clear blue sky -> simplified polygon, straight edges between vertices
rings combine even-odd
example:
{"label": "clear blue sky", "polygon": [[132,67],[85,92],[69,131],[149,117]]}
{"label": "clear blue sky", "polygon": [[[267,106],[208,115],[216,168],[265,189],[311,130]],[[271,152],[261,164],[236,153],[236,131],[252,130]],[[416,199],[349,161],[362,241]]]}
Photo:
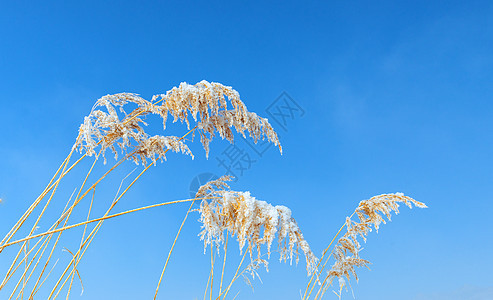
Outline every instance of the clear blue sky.
{"label": "clear blue sky", "polygon": [[[323,2],[303,1],[195,2],[183,1],[167,4],[163,2],[59,1],[3,1],[0,5],[0,85],[2,114],[0,140],[0,226],[2,237],[46,184],[74,141],[78,127],[98,97],[111,93],[134,92],[147,97],[164,92],[183,81],[194,83],[204,79],[234,86],[250,110],[270,118],[266,110],[285,90],[304,112],[287,121],[286,131],[273,121],[285,150],[282,156],[271,148],[248,169],[233,187],[238,190],[248,190],[259,199],[289,206],[317,256],[360,200],[382,193],[402,192],[426,203],[430,209],[410,211],[406,208],[377,234],[372,233],[361,255],[373,263],[371,271],[360,270],[360,284],[353,284],[356,299],[402,300],[457,299],[493,299],[493,287],[491,254],[493,230],[491,225],[493,162],[491,155],[493,147],[493,5],[487,1],[339,1]],[[167,252],[186,210],[186,205],[141,212],[107,221],[79,267],[86,291],[80,299],[151,299]],[[202,172],[223,173],[217,160],[228,145],[214,142],[209,160],[196,146],[194,161],[171,154],[167,162],[151,169],[114,210],[118,211],[188,196],[191,179]],[[196,212],[190,216],[179,239],[160,293],[161,299],[201,299],[208,275],[209,253],[203,255]],[[241,281],[235,286],[242,290],[238,299],[299,299],[299,291],[306,283],[303,261],[297,267],[278,263],[274,253],[269,273],[261,272],[263,284],[255,280],[255,293]],[[121,177],[112,176],[96,195],[100,213],[115,192]],[[88,164],[60,189],[59,203],[66,201]],[[54,254],[66,263],[69,254],[60,250]],[[122,176],[135,167],[130,162],[118,174]],[[73,299],[79,299],[80,287],[76,283]],[[248,146],[238,139],[237,145],[247,152]],[[0,257],[0,266],[4,272],[7,259]],[[228,255],[237,260],[236,248]]]}

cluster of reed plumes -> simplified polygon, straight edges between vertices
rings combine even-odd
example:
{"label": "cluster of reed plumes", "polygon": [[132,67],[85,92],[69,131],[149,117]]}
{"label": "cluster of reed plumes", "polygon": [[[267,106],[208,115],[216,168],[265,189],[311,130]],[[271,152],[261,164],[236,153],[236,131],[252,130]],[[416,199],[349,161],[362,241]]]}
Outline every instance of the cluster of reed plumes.
{"label": "cluster of reed plumes", "polygon": [[[207,156],[209,152],[209,144],[216,135],[233,143],[235,131],[254,140],[266,139],[282,149],[276,133],[267,120],[248,110],[235,90],[221,84],[202,81],[194,85],[183,83],[164,94],[154,95],[150,101],[135,94],[125,93],[104,96],[98,100],[80,127],[78,136],[70,152],[44,190],[0,242],[0,253],[14,245],[21,245],[12,259],[0,285],[0,294],[10,293],[9,299],[33,299],[39,295],[41,289],[56,266],[52,261],[54,252],[57,248],[62,234],[66,231],[80,226],[84,228],[80,242],[74,251],[67,250],[72,258],[46,293],[48,299],[55,299],[65,292],[68,300],[75,278],[82,280],[77,267],[105,220],[131,213],[156,207],[188,202],[190,205],[165,261],[154,296],[156,298],[171,255],[182,228],[195,202],[200,202],[199,212],[203,230],[199,235],[204,241],[204,250],[210,246],[211,258],[211,270],[204,297],[212,299],[214,279],[214,252],[219,252],[220,246],[224,246],[224,257],[217,299],[226,299],[232,285],[239,277],[249,273],[255,278],[258,268],[263,265],[267,268],[273,242],[277,238],[280,261],[298,262],[300,251],[304,255],[308,274],[311,278],[303,298],[309,299],[315,286],[320,286],[315,298],[320,300],[335,278],[339,279],[339,297],[351,273],[356,277],[355,266],[365,266],[369,263],[359,257],[360,246],[357,237],[365,238],[372,227],[377,228],[384,221],[382,214],[390,219],[390,211],[398,212],[398,202],[421,207],[425,205],[400,194],[391,194],[374,197],[361,203],[323,253],[320,260],[316,258],[287,207],[279,205],[275,206],[256,199],[247,192],[232,191],[226,182],[231,178],[225,177],[210,182],[201,187],[194,198],[165,202],[118,213],[112,213],[115,206],[142,175],[160,160],[165,160],[168,150],[194,157],[185,140],[186,136],[198,134]],[[105,178],[128,159],[143,166],[143,170],[124,188],[122,183],[104,215],[94,218],[90,217],[96,190]],[[92,164],[81,184],[70,198],[57,219],[48,221],[52,224],[47,231],[37,233],[38,226],[53,205],[57,189],[63,178],[84,160],[93,158]],[[145,118],[149,115],[157,115],[162,119],[164,131],[169,116],[187,126],[187,132],[181,136],[149,135],[145,130]],[[243,258],[229,284],[223,290],[223,284],[228,236],[236,237]],[[114,153],[116,162],[99,178],[93,179],[92,171],[101,157],[106,166],[105,152],[109,149]],[[88,211],[86,220],[69,226],[69,220],[73,213],[87,197],[92,199],[85,201]],[[335,260],[331,269],[322,277],[324,270],[330,258]],[[331,249],[332,244],[344,227],[346,232]],[[241,270],[244,259],[249,253],[250,263]],[[80,155],[72,164],[72,157]],[[351,220],[354,215],[358,217],[358,221]],[[263,245],[268,249],[262,254]],[[118,160],[119,152],[124,156]]]}

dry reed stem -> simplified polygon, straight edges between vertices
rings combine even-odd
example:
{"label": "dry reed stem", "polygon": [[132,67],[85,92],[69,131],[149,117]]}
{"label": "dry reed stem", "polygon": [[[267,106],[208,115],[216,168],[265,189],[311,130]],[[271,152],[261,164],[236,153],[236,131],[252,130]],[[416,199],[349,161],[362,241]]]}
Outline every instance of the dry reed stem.
{"label": "dry reed stem", "polygon": [[[90,236],[85,239],[82,237],[81,241],[81,245],[79,247],[76,261],[75,266],[77,267],[89,245],[92,241],[95,235],[99,230],[100,226],[101,228],[101,223],[97,223],[95,230],[96,229],[95,233],[92,237]],[[122,179],[113,200],[113,204],[115,202],[119,194],[121,189],[124,182],[135,170],[136,169],[134,169]],[[81,252],[85,245],[89,240],[89,243],[83,251],[81,255],[80,253]],[[74,276],[73,270],[69,276],[69,277]],[[67,281],[68,277],[67,278],[62,285],[62,289],[66,281]],[[95,188],[93,191],[93,198],[95,194]],[[86,229],[88,224],[84,224]]]}
{"label": "dry reed stem", "polygon": [[[52,198],[55,190],[62,178],[86,156],[84,155],[77,161],[66,171],[66,166],[67,166],[74,149],[70,153],[64,161],[54,176],[50,181],[47,187],[37,199],[23,215],[20,219],[16,224],[6,236],[3,241],[8,243],[14,235],[20,228],[34,210],[34,209],[41,201],[51,189],[55,189],[54,190],[50,199]],[[14,274],[18,267],[17,266],[11,274],[12,269],[16,262],[19,257],[24,246],[23,244],[17,255],[14,259],[5,277],[0,286],[0,291],[4,287],[7,282]],[[63,165],[63,169],[62,173],[55,183],[52,183],[57,174],[59,173],[62,168]],[[39,221],[40,217],[39,218],[31,231],[31,235],[36,227],[37,222]],[[5,244],[0,249],[0,253],[3,251]],[[33,269],[29,277],[31,276],[34,271]],[[39,259],[35,266],[36,267],[39,262]],[[43,210],[44,213],[47,204]],[[21,291],[23,294],[24,288]],[[38,242],[35,247],[40,243]],[[22,275],[25,276],[25,273]],[[44,253],[44,249],[42,253]],[[31,252],[30,250],[28,254]]]}
{"label": "dry reed stem", "polygon": [[195,199],[194,199],[191,204],[187,211],[179,229],[177,233],[171,248],[169,252],[164,266],[155,292],[154,299],[156,299],[160,286],[162,280],[169,261],[171,255],[177,240],[186,221],[189,213],[195,201]]}
{"label": "dry reed stem", "polygon": [[[105,214],[104,217],[106,217],[113,208],[118,202],[126,193],[135,182],[149,169],[151,165],[148,165],[130,184],[124,191],[112,204]],[[68,270],[69,266],[67,266],[67,267],[53,289],[48,298],[50,300],[53,295],[53,294]],[[91,233],[91,236],[96,231],[95,227]],[[98,226],[101,226],[99,225],[103,222],[102,220],[98,222]],[[80,252],[80,248],[76,255],[78,256]],[[72,259],[72,261],[68,264],[72,263],[74,259]]]}
{"label": "dry reed stem", "polygon": [[[239,264],[234,276],[233,277],[231,281],[228,286],[224,292],[223,300],[225,299],[233,283],[235,282],[239,275],[238,274],[239,270],[240,270],[247,253],[247,251],[245,251]],[[220,299],[221,295],[221,293],[216,299],[216,300]]]}
{"label": "dry reed stem", "polygon": [[[13,266],[17,261],[19,253],[18,251],[18,254],[12,263],[12,264],[3,281],[1,287],[0,285],[0,290],[4,287],[6,283],[10,280],[24,261],[27,263],[28,257],[26,256],[21,260],[17,266],[17,267],[13,268]],[[10,297],[12,297],[19,285],[21,280],[23,279],[27,272],[27,270],[25,270],[14,289]],[[70,202],[75,192],[75,190],[69,198],[64,209],[66,209],[66,208]],[[27,254],[28,255],[36,248],[40,241],[38,241],[35,245]],[[29,266],[30,266],[34,260],[36,256],[30,261]],[[21,244],[21,250],[24,248],[25,244],[24,242],[22,246]],[[39,253],[39,249],[36,254]],[[21,292],[23,291],[22,289]]]}
{"label": "dry reed stem", "polygon": [[[39,201],[35,201],[36,205],[30,209],[28,209],[29,213],[24,214],[22,222],[18,222],[18,226],[12,233],[10,237],[6,239],[7,244],[16,232],[17,232],[34,209],[41,201],[44,197],[44,196],[39,199]],[[13,267],[17,261],[25,246],[25,244],[23,244],[12,262],[10,267],[5,276],[5,277],[0,286],[0,291],[6,283],[5,279],[9,277],[11,271],[12,271]],[[42,215],[45,211],[53,196],[60,181],[57,180],[51,196],[42,211],[29,234],[32,234],[40,219]],[[63,168],[62,173],[64,172],[67,165],[73,152],[73,149],[69,155]],[[4,248],[0,248],[0,254],[3,249]]]}
{"label": "dry reed stem", "polygon": [[[319,277],[323,271],[330,258],[332,253],[330,253],[321,269],[319,270],[316,281],[313,284],[307,297],[306,295],[312,281],[317,272],[313,273],[309,282],[306,288],[305,293],[302,299],[304,300],[309,298],[316,284],[316,282],[319,282]],[[346,225],[347,224],[343,224],[340,228],[329,244],[323,252],[322,256],[319,261],[317,265],[317,269],[328,251],[333,243],[339,235]],[[349,217],[350,219],[354,214],[354,213]]]}
{"label": "dry reed stem", "polygon": [[227,253],[228,239],[228,235],[226,235],[226,239],[224,247],[224,257],[222,270],[221,277],[219,293],[220,295],[222,291],[222,287],[223,281],[224,273],[226,262]]}
{"label": "dry reed stem", "polygon": [[[43,243],[29,263],[26,271],[26,268],[25,270],[11,294],[9,298],[10,299],[12,298],[16,291],[21,281],[21,280],[25,279],[25,276],[30,267],[43,247],[46,243],[50,239],[46,240],[46,238],[43,242]],[[7,279],[6,281],[10,280],[10,279],[15,273],[20,266],[24,261],[25,261],[27,265],[27,256],[38,247],[36,246],[41,242],[41,238],[31,249],[27,254],[19,263],[16,268],[12,271],[10,275]],[[41,254],[33,269],[29,275],[25,283],[29,282],[29,280],[34,272],[36,267],[40,261],[42,256]],[[17,297],[17,298],[22,294],[23,294],[25,288],[25,284],[23,284],[23,287],[20,291]],[[72,197],[75,192],[75,190],[69,198],[64,209],[66,209]],[[42,255],[44,251],[45,250],[43,250]]]}
{"label": "dry reed stem", "polygon": [[[3,243],[8,243],[13,236],[19,229],[35,208],[41,201],[51,189],[53,189],[72,169],[87,155],[85,154],[81,157],[74,163],[64,172],[60,176],[55,183],[52,183],[51,186],[47,187],[42,193],[33,203],[13,227],[11,230],[0,243],[0,253],[5,249],[1,247]],[[68,164],[68,161],[65,162]]]}
{"label": "dry reed stem", "polygon": [[[94,161],[83,182],[80,188],[77,196],[75,200],[74,199],[74,204],[68,209],[66,213],[67,215],[64,222],[63,227],[65,227],[73,211],[73,209],[80,201],[80,199],[78,203],[78,200],[81,192],[85,185],[98,159],[99,155],[95,157]],[[56,247],[57,246],[63,232],[64,231],[59,231],[57,238],[54,244],[43,269],[40,275],[39,274],[40,278],[44,273],[46,267],[49,263]],[[60,223],[57,223],[55,227],[56,228]],[[74,268],[75,270],[75,265]]]}
{"label": "dry reed stem", "polygon": [[[35,202],[36,204],[37,198],[35,201],[21,217],[7,234],[4,238],[0,243],[1,246],[5,241],[12,233],[18,225],[23,219],[27,213],[34,205]],[[69,159],[69,154],[62,163],[50,181],[45,189],[42,193],[43,194],[50,186],[58,174],[62,169],[67,161],[68,157]],[[39,195],[38,198],[40,197]]]}
{"label": "dry reed stem", "polygon": [[33,295],[39,291],[45,282],[49,277],[54,269],[58,263],[59,259],[57,259],[57,260],[53,266],[50,270],[45,278],[40,284],[37,289],[37,290],[32,292],[29,298],[29,300],[33,300]]}
{"label": "dry reed stem", "polygon": [[[75,144],[71,151],[59,168],[45,189],[41,194],[23,215],[9,232],[0,244],[8,243],[14,235],[20,228],[37,206],[46,195],[50,191],[53,189],[52,195],[50,197],[47,204],[46,204],[33,227],[30,234],[34,231],[40,219],[44,213],[56,190],[56,189],[62,178],[78,164],[86,155],[85,154],[81,157],[67,169],[66,168],[75,149]],[[22,246],[16,257],[13,261],[11,266],[5,277],[6,278],[10,278],[13,274],[9,275],[10,271],[17,260],[22,250]],[[55,178],[62,168],[63,167],[62,173],[55,183],[52,183]],[[0,291],[6,283],[5,279],[0,286]],[[0,247],[0,254],[6,246],[5,244]],[[55,228],[59,223],[59,221],[55,226]]]}
{"label": "dry reed stem", "polygon": [[[77,275],[81,284],[82,291],[82,293],[84,289],[82,280],[79,272],[76,267],[75,262],[74,263],[73,273],[74,271]],[[69,249],[65,248],[64,249],[64,250],[70,253],[75,260],[77,260],[77,256],[76,258],[75,256]],[[69,293],[67,296],[67,300],[68,298]]]}
{"label": "dry reed stem", "polygon": [[[27,251],[29,248],[29,241],[28,241],[26,246],[24,250],[25,264],[25,269],[24,273],[27,273],[28,269],[28,263],[29,257]],[[21,296],[23,299],[23,288],[24,288],[26,284],[26,280],[25,276],[22,276],[21,278],[23,282],[23,287],[21,290],[21,291],[17,297],[16,300]]]}
{"label": "dry reed stem", "polygon": [[[94,234],[92,235],[90,234],[86,239],[84,242],[83,247],[84,245],[86,246],[80,255],[78,259],[75,263],[75,268],[77,268],[78,264],[88,248],[93,239],[100,228],[102,224],[100,223],[99,222],[96,226],[96,230]],[[68,280],[72,275],[74,271],[72,270],[64,281],[57,294],[55,295],[54,299],[56,298],[61,291]],[[82,248],[79,248],[78,253],[80,253],[81,249]],[[68,269],[71,263],[70,264],[67,266]],[[87,246],[86,244],[87,242]]]}
{"label": "dry reed stem", "polygon": [[[62,231],[59,231],[59,232],[55,241],[54,245],[53,245],[51,250],[45,263],[42,270],[38,276],[38,278],[36,282],[39,282],[41,279],[45,271],[51,260],[52,256],[59,241],[60,240]],[[68,221],[68,216],[63,225],[65,227]],[[34,286],[33,290],[35,290],[36,286]],[[56,227],[60,224],[56,224],[55,229]],[[50,241],[52,236],[53,235],[50,235]],[[70,209],[67,211],[71,211]],[[71,214],[67,215],[70,216],[70,215]]]}
{"label": "dry reed stem", "polygon": [[[88,192],[94,189],[101,180],[105,178],[108,174],[118,166],[125,160],[123,159],[116,164],[109,170],[95,183],[86,191],[86,193],[75,200],[73,205],[71,206],[69,210],[64,209],[65,212],[62,215],[56,223],[50,227],[50,229],[58,227],[58,226],[61,222],[65,218],[69,215],[74,207],[86,196]],[[83,155],[80,159],[71,166],[68,170],[63,173],[61,177],[65,176],[67,173],[85,157],[85,155]],[[60,182],[60,177],[55,183],[48,188],[48,191]],[[0,247],[0,252],[6,247],[13,244],[14,243],[9,243]],[[37,279],[36,286],[39,282],[40,278]],[[43,269],[43,273],[46,268],[47,264],[47,263]],[[36,287],[37,286],[32,290],[34,291]],[[11,275],[9,278],[13,275],[11,273]],[[67,223],[66,221],[65,224]],[[44,254],[44,249],[43,252]],[[15,264],[15,259],[14,262]]]}
{"label": "dry reed stem", "polygon": [[[90,215],[92,210],[93,202],[94,204],[95,193],[95,189],[94,187],[91,201],[89,207],[87,216],[86,221],[89,221],[90,219]],[[79,248],[79,251],[83,246],[84,238],[87,230],[88,224],[85,224],[84,227]],[[74,276],[73,274],[67,295],[67,299],[69,297],[73,280]],[[76,259],[77,260],[78,260],[77,256]],[[82,293],[81,294],[82,296]]]}
{"label": "dry reed stem", "polygon": [[212,243],[211,245],[211,276],[210,293],[210,300],[212,299],[213,282],[214,280],[214,252],[212,248]]}
{"label": "dry reed stem", "polygon": [[[46,250],[48,245],[51,240],[52,235],[51,235],[46,239],[40,239],[29,252],[28,254],[35,249],[36,249],[38,244],[43,240],[42,244],[31,260],[28,268],[28,270],[30,266],[34,261],[38,255],[41,250],[43,250],[27,279],[26,282],[28,282],[35,271],[39,262],[40,262],[45,250]],[[75,193],[75,190],[69,198],[65,206],[64,210],[66,210],[74,193]],[[19,266],[22,262],[22,260],[16,268],[12,273],[11,276],[13,276],[13,275]],[[25,286],[22,287],[24,288],[20,291],[23,292],[25,288]],[[12,296],[15,292],[15,289],[12,293]],[[25,277],[25,274],[21,275]]]}
{"label": "dry reed stem", "polygon": [[103,221],[109,219],[127,214],[147,209],[173,204],[188,202],[194,201],[196,199],[212,199],[216,197],[202,197],[200,198],[194,198],[179,200],[170,201],[151,205],[129,210],[123,212],[94,219],[82,222],[64,227],[60,228],[24,238],[10,243],[5,246],[10,246],[28,240],[52,234],[74,228],[80,226],[89,224],[95,222]]}
{"label": "dry reed stem", "polygon": [[[29,277],[29,278],[32,276],[43,256],[45,251],[47,248],[54,234],[50,234],[45,240],[46,244],[41,245],[40,249],[43,248],[43,251],[42,251],[40,256]],[[43,281],[42,281],[40,286],[38,288],[38,284],[40,284],[40,279],[41,281],[42,276],[38,276],[38,279],[37,279],[35,284],[31,291],[29,299],[33,299],[33,293],[37,292],[36,291],[36,288],[40,289],[41,286],[45,281],[53,269],[55,267],[53,267],[50,272]],[[67,207],[70,203],[70,198],[63,211],[64,212],[68,211]],[[43,269],[43,273],[47,266],[47,264],[46,263]],[[50,229],[55,228],[55,225],[51,225]],[[58,263],[58,259],[57,262],[55,263]]]}
{"label": "dry reed stem", "polygon": [[[73,205],[71,206],[69,210],[65,211],[62,215],[57,221],[50,229],[58,227],[58,226],[63,219],[67,217],[69,213],[92,189],[94,192],[97,185],[112,171],[121,164],[124,160],[125,159],[123,159],[118,162],[104,174],[81,196],[77,199],[75,200]],[[57,232],[61,232],[65,230],[51,230],[48,234],[54,233]],[[83,225],[82,223],[78,226]],[[39,281],[40,277],[39,279],[38,277],[38,283]],[[34,293],[35,289],[33,289]],[[65,224],[67,223],[66,221]],[[64,228],[67,229],[69,228]]]}
{"label": "dry reed stem", "polygon": [[[89,207],[87,216],[86,221],[89,221],[90,219],[90,215],[92,208],[94,200],[95,194],[95,189],[93,189],[93,193]],[[88,224],[85,224],[84,227],[79,248],[79,252],[81,248],[82,250],[82,247],[84,239]],[[73,282],[74,276],[76,274],[72,274],[71,280],[67,294],[66,299],[68,300],[71,290]],[[78,261],[78,257],[76,257],[76,261]],[[83,292],[83,290],[82,289],[81,296]]]}
{"label": "dry reed stem", "polygon": [[[143,174],[148,170],[151,165],[149,165],[137,176],[127,188],[118,198],[119,199],[115,200],[105,214],[104,217],[106,217],[111,210],[121,198],[137,180]],[[52,297],[58,286],[68,270],[68,269],[74,260],[75,257],[70,261],[69,266],[67,266],[52,290],[48,298],[49,300]],[[94,233],[96,228],[91,232],[90,236]],[[75,254],[78,256],[80,252],[80,248],[79,251]],[[104,221],[100,221],[99,220],[98,225],[100,224]]]}
{"label": "dry reed stem", "polygon": [[210,269],[209,274],[206,286],[204,293],[204,297],[203,300],[206,300],[207,293],[209,285],[209,284],[211,277],[211,273],[212,269],[211,271]]}
{"label": "dry reed stem", "polygon": [[[70,216],[76,204],[78,203],[77,200],[80,196],[80,194],[86,183],[98,159],[97,155],[93,163],[84,180],[80,188],[73,205],[67,210],[62,215],[66,215],[63,227],[65,227],[68,222]],[[52,256],[59,241],[61,237],[62,231],[60,231],[57,237],[43,268],[40,274],[39,275],[37,282],[41,279],[43,275],[47,267],[51,260]],[[54,226],[54,228],[58,227],[58,225],[62,222],[57,222]]]}

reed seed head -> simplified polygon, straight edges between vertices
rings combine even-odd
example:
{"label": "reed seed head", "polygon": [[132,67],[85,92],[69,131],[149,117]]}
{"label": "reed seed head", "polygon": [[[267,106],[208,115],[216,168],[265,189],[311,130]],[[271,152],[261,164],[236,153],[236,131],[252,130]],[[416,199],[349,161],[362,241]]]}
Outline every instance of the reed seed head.
{"label": "reed seed head", "polygon": [[[165,159],[165,152],[169,150],[193,156],[187,145],[182,141],[173,136],[149,136],[144,129],[147,124],[143,121],[148,114],[155,114],[161,117],[165,130],[169,114],[173,118],[173,122],[182,121],[190,130],[191,122],[194,122],[207,156],[209,152],[209,144],[216,134],[232,143],[234,139],[233,128],[245,138],[247,133],[256,142],[263,139],[268,139],[282,150],[276,133],[273,129],[268,120],[248,111],[245,105],[240,99],[238,92],[230,87],[214,82],[210,83],[204,80],[194,85],[183,83],[164,94],[154,95],[150,102],[136,94],[124,93],[104,96],[97,101],[89,115],[85,119],[79,130],[79,135],[74,147],[90,156],[96,155],[96,148],[101,147],[102,156],[109,149],[118,157],[116,146],[132,160],[138,163],[147,164],[147,159],[154,163],[159,159]],[[125,109],[127,104],[132,104],[138,106],[128,113]]]}
{"label": "reed seed head", "polygon": [[399,214],[399,203],[403,203],[410,208],[414,206],[421,208],[427,207],[424,203],[417,201],[400,193],[393,194],[384,194],[372,197],[371,199],[361,201],[355,211],[358,221],[353,220],[351,217],[347,217],[345,225],[346,229],[345,233],[338,241],[333,251],[335,262],[327,274],[325,282],[329,286],[332,280],[337,278],[339,283],[339,298],[343,289],[346,285],[346,279],[350,280],[351,274],[358,282],[358,278],[355,267],[368,267],[370,262],[361,258],[359,254],[362,248],[357,238],[360,238],[366,242],[366,236],[374,228],[378,231],[380,225],[386,222],[385,219],[391,220],[391,212]]}
{"label": "reed seed head", "polygon": [[318,261],[311,250],[295,220],[291,215],[291,210],[284,206],[274,206],[264,201],[255,199],[249,192],[241,192],[231,191],[225,182],[229,178],[223,177],[205,185],[198,190],[197,197],[215,197],[209,201],[204,199],[200,205],[199,212],[203,230],[200,235],[204,242],[204,252],[209,244],[215,244],[219,250],[219,244],[224,243],[224,233],[238,237],[240,252],[246,247],[253,262],[252,252],[256,249],[258,255],[257,259],[261,259],[261,246],[265,244],[267,248],[267,254],[269,258],[272,244],[277,234],[280,256],[280,260],[283,261],[295,259],[297,264],[300,249],[305,256],[307,264],[307,271],[310,275],[314,270]]}

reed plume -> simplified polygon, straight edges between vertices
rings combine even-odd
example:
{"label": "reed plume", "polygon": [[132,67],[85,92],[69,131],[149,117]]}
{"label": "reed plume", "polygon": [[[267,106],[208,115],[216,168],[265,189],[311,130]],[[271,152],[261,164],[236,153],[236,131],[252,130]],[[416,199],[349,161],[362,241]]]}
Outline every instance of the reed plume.
{"label": "reed plume", "polygon": [[[358,240],[359,238],[366,242],[368,233],[374,228],[377,232],[381,224],[386,222],[385,217],[390,221],[392,212],[399,214],[399,203],[403,203],[410,208],[414,206],[421,208],[428,207],[423,203],[415,200],[401,193],[393,194],[382,194],[360,202],[352,215],[346,218],[346,222],[339,232],[344,228],[346,232],[338,240],[331,253],[325,260],[324,268],[332,255],[335,261],[330,269],[326,274],[314,299],[321,299],[334,280],[337,279],[339,286],[339,291],[335,293],[341,298],[342,291],[347,285],[350,279],[351,275],[358,281],[356,267],[368,267],[370,262],[360,257],[361,245]],[[308,299],[315,284],[314,282],[309,294],[305,294],[304,299]],[[308,290],[312,281],[309,282],[307,289]],[[357,220],[353,220],[356,214]],[[330,248],[330,244],[324,253]]]}
{"label": "reed plume", "polygon": [[[209,152],[209,144],[217,134],[232,143],[234,139],[232,127],[246,138],[246,131],[255,142],[265,138],[276,145],[282,151],[277,135],[268,120],[248,111],[245,105],[240,99],[238,92],[231,88],[218,83],[210,83],[204,80],[194,85],[183,83],[164,94],[154,95],[151,101],[145,100],[136,94],[124,93],[104,96],[97,101],[89,115],[85,119],[79,130],[79,136],[74,147],[90,156],[96,155],[96,148],[100,145],[103,155],[109,147],[118,158],[117,145],[123,153],[130,153],[129,159],[146,164],[148,158],[155,164],[157,158],[165,159],[164,151],[169,150],[194,156],[183,141],[178,141],[178,137],[154,136],[149,136],[142,127],[147,125],[142,118],[149,114],[155,114],[161,116],[165,130],[169,114],[173,118],[173,122],[182,121],[189,130],[194,121],[207,157]],[[138,107],[127,113],[123,106],[130,103],[136,104]],[[120,118],[118,111],[125,116]],[[104,107],[106,111],[100,109]]]}
{"label": "reed plume", "polygon": [[318,261],[309,246],[295,220],[291,215],[291,210],[283,205],[274,206],[264,201],[255,199],[249,192],[243,192],[231,191],[226,183],[231,177],[224,176],[201,187],[197,193],[197,197],[208,198],[201,201],[199,211],[203,230],[200,234],[201,239],[204,240],[204,252],[209,244],[214,244],[218,247],[225,242],[225,233],[237,237],[241,253],[245,246],[253,262],[253,250],[257,251],[257,263],[268,264],[265,260],[261,259],[261,246],[266,244],[268,258],[270,258],[272,244],[277,233],[280,261],[292,260],[299,261],[299,249],[305,254],[307,271],[309,275],[313,272]]}

